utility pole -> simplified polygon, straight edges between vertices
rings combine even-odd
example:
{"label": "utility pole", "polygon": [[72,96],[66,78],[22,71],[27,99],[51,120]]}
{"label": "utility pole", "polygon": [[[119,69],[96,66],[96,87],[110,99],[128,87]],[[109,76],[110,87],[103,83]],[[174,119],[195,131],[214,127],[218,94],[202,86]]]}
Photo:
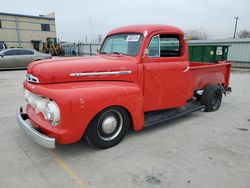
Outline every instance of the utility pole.
{"label": "utility pole", "polygon": [[102,35],[98,35],[98,42],[101,42],[102,40]]}
{"label": "utility pole", "polygon": [[237,25],[239,17],[237,16],[238,17],[234,17],[235,21],[235,27],[234,34],[233,38],[237,37],[236,36]]}

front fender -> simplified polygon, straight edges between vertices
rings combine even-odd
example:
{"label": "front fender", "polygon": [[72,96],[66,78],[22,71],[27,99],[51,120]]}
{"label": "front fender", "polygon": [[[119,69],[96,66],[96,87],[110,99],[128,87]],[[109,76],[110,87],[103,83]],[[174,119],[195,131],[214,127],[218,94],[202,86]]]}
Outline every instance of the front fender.
{"label": "front fender", "polygon": [[64,135],[58,137],[58,142],[62,144],[72,143],[80,140],[90,122],[99,112],[108,107],[113,106],[122,106],[130,113],[132,120],[134,129],[139,130],[143,128],[144,121],[143,104],[143,98],[141,89],[137,84],[129,82],[111,81],[95,81],[93,82],[75,82],[56,84],[34,84],[26,83],[25,87],[35,93],[49,98],[55,101],[59,106],[61,114],[61,124],[56,129],[63,131]]}
{"label": "front fender", "polygon": [[93,118],[100,112],[105,109],[111,106],[120,106],[126,109],[130,113],[132,120],[134,129],[139,130],[143,128],[144,121],[143,104],[143,98],[142,91],[138,85],[134,83],[126,82],[98,82],[90,84],[88,88],[83,89],[80,93],[82,94],[77,97],[81,104],[80,105],[83,111],[83,114],[87,115],[85,125],[88,125]]}

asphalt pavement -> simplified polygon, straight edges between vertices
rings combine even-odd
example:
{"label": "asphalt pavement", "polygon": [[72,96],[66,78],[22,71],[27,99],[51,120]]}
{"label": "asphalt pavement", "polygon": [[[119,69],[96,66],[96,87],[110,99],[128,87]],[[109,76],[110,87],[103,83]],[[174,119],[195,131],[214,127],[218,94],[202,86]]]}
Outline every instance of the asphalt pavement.
{"label": "asphalt pavement", "polygon": [[22,83],[25,77],[25,70],[18,71],[0,71],[0,188],[16,187],[21,188],[34,187],[38,188],[55,187],[97,187],[117,188],[140,187],[189,188],[250,188],[250,71],[233,71],[231,78],[231,84],[233,91],[230,95],[223,97],[223,102],[219,111],[210,113],[199,111],[183,118],[172,121],[156,127],[152,127],[138,132],[130,131],[123,141],[118,145],[110,149],[100,150],[92,148],[82,141],[74,144],[66,145],[59,145],[53,150],[46,149],[32,142],[17,125],[15,114],[18,107],[25,104],[23,97]]}

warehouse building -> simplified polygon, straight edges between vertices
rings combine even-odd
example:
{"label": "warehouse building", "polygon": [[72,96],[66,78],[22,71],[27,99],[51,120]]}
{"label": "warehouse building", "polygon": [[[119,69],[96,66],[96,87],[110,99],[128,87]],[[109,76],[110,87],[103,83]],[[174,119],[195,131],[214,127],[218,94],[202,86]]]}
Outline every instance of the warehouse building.
{"label": "warehouse building", "polygon": [[37,50],[42,50],[43,43],[47,41],[47,38],[56,38],[56,34],[55,17],[54,13],[46,15],[33,16],[27,15],[0,12],[0,40],[6,43],[8,48],[14,47],[27,48],[33,48]]}

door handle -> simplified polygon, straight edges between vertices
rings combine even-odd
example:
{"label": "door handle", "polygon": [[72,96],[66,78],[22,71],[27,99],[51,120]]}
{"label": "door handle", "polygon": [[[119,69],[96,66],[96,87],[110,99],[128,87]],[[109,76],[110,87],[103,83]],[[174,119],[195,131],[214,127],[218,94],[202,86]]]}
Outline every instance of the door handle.
{"label": "door handle", "polygon": [[183,69],[183,73],[188,71],[190,68],[190,66],[186,66],[184,70]]}

